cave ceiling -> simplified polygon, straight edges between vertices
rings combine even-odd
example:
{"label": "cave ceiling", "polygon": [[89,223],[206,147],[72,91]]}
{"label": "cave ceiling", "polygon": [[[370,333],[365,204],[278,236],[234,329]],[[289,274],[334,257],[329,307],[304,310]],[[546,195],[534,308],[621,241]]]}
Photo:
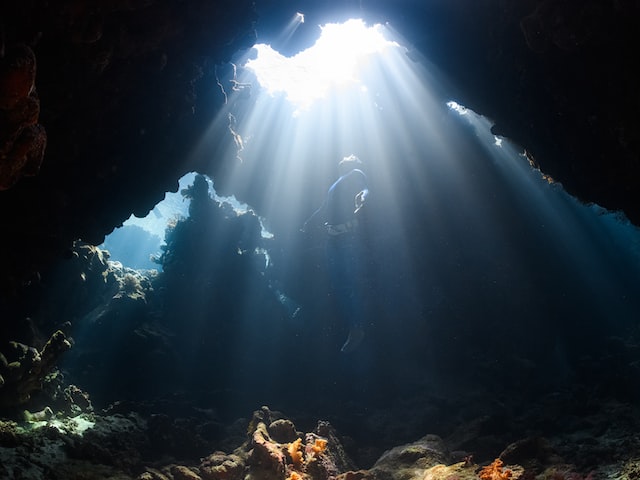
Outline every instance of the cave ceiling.
{"label": "cave ceiling", "polygon": [[639,165],[640,137],[637,38],[640,5],[633,1],[474,0],[332,1],[317,2],[226,0],[112,0],[96,3],[71,0],[55,1],[3,1],[0,59],[0,210],[4,226],[0,249],[3,292],[32,280],[47,263],[65,256],[77,238],[96,245],[133,213],[143,217],[169,191],[177,191],[179,178],[189,171],[204,169],[197,159],[186,160],[185,154],[207,128],[207,120],[225,101],[216,84],[216,66],[230,61],[234,54],[252,46],[257,39],[268,40],[297,9],[324,21],[358,12],[370,21],[388,21],[420,52],[438,67],[454,84],[459,102],[494,121],[493,131],[525,147],[533,163],[578,199],[624,213],[635,224],[640,225]]}

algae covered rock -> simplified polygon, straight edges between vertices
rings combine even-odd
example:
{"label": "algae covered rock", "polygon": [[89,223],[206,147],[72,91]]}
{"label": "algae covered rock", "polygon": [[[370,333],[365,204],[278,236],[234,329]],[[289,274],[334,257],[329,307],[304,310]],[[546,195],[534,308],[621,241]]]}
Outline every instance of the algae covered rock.
{"label": "algae covered rock", "polygon": [[412,443],[392,448],[383,454],[370,471],[377,480],[422,480],[426,470],[437,465],[449,463],[449,453],[442,439],[435,435],[426,435],[417,441]]}
{"label": "algae covered rock", "polygon": [[0,409],[24,404],[29,401],[33,393],[42,389],[44,379],[54,369],[59,358],[63,353],[71,348],[71,343],[61,330],[56,330],[40,351],[33,347],[14,341],[9,342],[7,353],[8,360],[3,354],[0,363]]}
{"label": "algae covered rock", "polygon": [[199,467],[200,475],[203,480],[242,480],[245,467],[244,460],[240,455],[234,454],[227,454],[223,452],[215,452],[203,459]]}

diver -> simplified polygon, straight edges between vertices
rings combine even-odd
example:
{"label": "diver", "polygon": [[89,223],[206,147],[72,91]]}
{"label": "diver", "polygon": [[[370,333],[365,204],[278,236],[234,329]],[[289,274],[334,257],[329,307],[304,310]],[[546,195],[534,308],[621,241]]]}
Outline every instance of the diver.
{"label": "diver", "polygon": [[348,337],[341,349],[343,353],[353,352],[364,339],[364,309],[363,294],[365,279],[364,247],[365,243],[362,212],[369,194],[366,176],[361,169],[362,163],[354,154],[339,161],[339,178],[330,186],[323,203],[305,222],[301,230],[305,233],[311,227],[323,226],[326,234],[325,250],[331,290],[336,300],[342,321],[349,327]]}

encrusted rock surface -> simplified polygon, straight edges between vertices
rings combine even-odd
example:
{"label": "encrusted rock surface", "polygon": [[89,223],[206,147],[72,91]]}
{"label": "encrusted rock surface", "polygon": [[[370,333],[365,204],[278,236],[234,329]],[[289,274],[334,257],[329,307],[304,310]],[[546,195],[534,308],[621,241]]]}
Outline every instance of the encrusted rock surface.
{"label": "encrusted rock surface", "polygon": [[[70,479],[93,478],[151,480],[235,480],[258,479],[300,480],[515,480],[519,478],[577,480],[600,478],[634,478],[638,470],[638,461],[632,454],[614,462],[606,462],[603,457],[597,467],[586,471],[564,461],[545,439],[525,439],[507,447],[499,458],[482,459],[477,463],[471,454],[461,462],[452,462],[446,444],[437,435],[427,434],[417,441],[389,449],[369,468],[357,468],[344,454],[334,429],[327,440],[317,432],[331,427],[327,422],[319,422],[314,432],[307,432],[293,442],[280,443],[272,439],[264,420],[274,416],[284,419],[283,415],[264,407],[254,412],[245,441],[228,452],[217,450],[210,444],[211,453],[200,458],[181,449],[175,444],[163,450],[153,448],[155,432],[151,430],[147,416],[138,413],[120,414],[83,414],[73,417],[56,416],[47,420],[30,422],[0,421],[0,473],[7,478],[63,478]],[[169,425],[164,434],[167,440],[171,437],[172,431]],[[176,417],[171,423],[181,423]]]}
{"label": "encrusted rock surface", "polygon": [[52,334],[40,351],[33,347],[14,341],[9,342],[5,355],[0,351],[0,408],[24,404],[30,400],[32,393],[41,389],[45,376],[55,368],[60,356],[72,346],[60,329]]}

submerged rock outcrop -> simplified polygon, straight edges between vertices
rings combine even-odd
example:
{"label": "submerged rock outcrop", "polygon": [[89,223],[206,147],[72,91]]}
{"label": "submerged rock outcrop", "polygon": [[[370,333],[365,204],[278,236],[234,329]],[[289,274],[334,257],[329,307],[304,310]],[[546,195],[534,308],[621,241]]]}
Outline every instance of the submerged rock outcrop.
{"label": "submerged rock outcrop", "polygon": [[[388,449],[372,466],[358,468],[345,452],[340,433],[325,421],[319,421],[311,432],[298,431],[293,422],[282,414],[264,406],[254,412],[251,420],[240,419],[225,427],[229,449],[225,451],[215,447],[217,442],[206,442],[197,429],[181,430],[175,427],[187,419],[174,418],[161,429],[152,426],[154,415],[140,411],[121,414],[112,409],[110,413],[85,413],[71,417],[56,415],[48,419],[26,422],[0,421],[0,474],[8,478],[107,478],[125,480],[451,480],[516,480],[520,478],[536,479],[583,480],[598,478],[629,478],[639,467],[633,456],[622,456],[618,461],[601,457],[599,467],[585,472],[566,462],[544,441],[527,439],[508,446],[496,459],[474,459],[471,454],[461,461],[453,462],[445,442],[436,435],[429,434],[416,441]],[[196,450],[189,450],[174,441],[179,437],[190,445],[201,444]],[[244,440],[236,436],[240,427],[246,428]],[[197,456],[203,448],[211,452]],[[157,442],[162,440],[167,443],[162,448]],[[291,427],[296,433],[292,441]]]}
{"label": "submerged rock outcrop", "polygon": [[55,369],[61,355],[72,346],[62,330],[58,330],[49,338],[40,351],[33,347],[14,341],[9,342],[8,347],[4,354],[0,351],[0,409],[25,404],[30,400],[33,393],[41,390],[46,376]]}

